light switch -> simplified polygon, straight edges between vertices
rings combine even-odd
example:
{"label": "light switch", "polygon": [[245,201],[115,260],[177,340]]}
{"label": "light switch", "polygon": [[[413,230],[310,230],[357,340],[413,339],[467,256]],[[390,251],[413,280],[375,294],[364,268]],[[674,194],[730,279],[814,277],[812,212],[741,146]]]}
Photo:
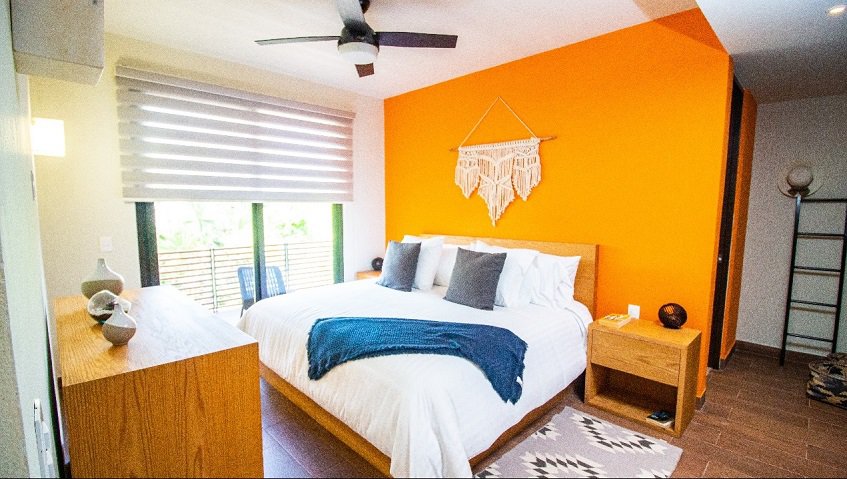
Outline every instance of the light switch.
{"label": "light switch", "polygon": [[99,238],[100,248],[100,252],[113,252],[112,236],[102,236]]}

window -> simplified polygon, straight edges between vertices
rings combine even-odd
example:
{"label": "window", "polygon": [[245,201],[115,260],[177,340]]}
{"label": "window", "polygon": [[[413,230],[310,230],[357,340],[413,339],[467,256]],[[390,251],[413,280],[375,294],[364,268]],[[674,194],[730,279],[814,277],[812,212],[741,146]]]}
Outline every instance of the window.
{"label": "window", "polygon": [[263,208],[264,222],[265,263],[267,267],[280,267],[288,291],[330,284],[334,282],[333,252],[332,204],[320,204],[266,203]]}
{"label": "window", "polygon": [[199,303],[214,311],[241,306],[241,296],[236,271],[239,266],[253,266],[251,211],[249,203],[177,202],[155,202],[155,212],[159,278],[160,284],[171,284]]}
{"label": "window", "polygon": [[258,284],[267,284],[266,266],[280,270],[288,291],[340,281],[343,269],[340,202],[352,200],[352,113],[310,105],[131,68],[118,65],[116,74],[120,145],[124,199],[136,202],[142,285],[172,284],[215,311],[243,304],[236,272],[240,266],[253,267]]}
{"label": "window", "polygon": [[[143,285],[166,284],[174,286],[199,303],[214,311],[241,308],[243,301],[238,274],[239,267],[255,267],[257,250],[264,266],[279,268],[287,292],[330,284],[335,280],[335,244],[341,240],[335,238],[333,225],[334,205],[318,203],[274,203],[260,204],[258,219],[254,214],[256,204],[237,202],[157,202],[152,204],[155,212],[155,223],[142,226],[139,231],[152,228],[155,233],[155,253],[139,242],[142,256],[153,254],[159,282],[147,278]],[[255,243],[254,220],[261,220],[261,227],[264,231],[263,242]]]}

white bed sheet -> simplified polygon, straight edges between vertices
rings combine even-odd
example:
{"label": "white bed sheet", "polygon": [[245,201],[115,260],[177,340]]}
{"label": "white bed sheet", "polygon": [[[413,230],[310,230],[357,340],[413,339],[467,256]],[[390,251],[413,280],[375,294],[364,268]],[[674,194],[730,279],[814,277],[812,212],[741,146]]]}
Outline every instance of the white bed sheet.
{"label": "white bed sheet", "polygon": [[[567,310],[554,310],[535,305],[482,311],[443,300],[446,288],[437,286],[430,291],[400,292],[374,284],[374,280],[364,280],[295,292],[260,301],[246,312],[239,323],[240,328],[258,340],[260,359],[267,366],[354,430],[391,458],[390,472],[395,477],[471,477],[470,458],[489,448],[504,431],[516,424],[530,411],[544,404],[582,373],[586,365],[586,328],[592,317],[585,306],[575,301]],[[398,317],[492,325],[509,329],[528,343],[522,395],[515,405],[502,401],[480,369],[466,359],[450,356],[422,354],[387,356],[350,361],[334,368],[318,381],[308,379],[307,338],[315,319],[334,316]]]}

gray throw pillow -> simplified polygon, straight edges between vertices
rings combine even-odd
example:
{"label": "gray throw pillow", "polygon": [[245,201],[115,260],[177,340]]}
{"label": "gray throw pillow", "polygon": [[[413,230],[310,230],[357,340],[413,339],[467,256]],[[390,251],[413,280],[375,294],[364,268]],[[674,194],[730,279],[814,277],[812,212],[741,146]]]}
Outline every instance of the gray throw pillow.
{"label": "gray throw pillow", "polygon": [[421,243],[401,243],[394,241],[390,241],[383,264],[382,272],[377,284],[394,289],[408,292],[412,290],[416,272],[417,265],[421,247]]}
{"label": "gray throw pillow", "polygon": [[507,253],[489,253],[477,252],[459,248],[457,254],[456,260],[445,299],[452,302],[484,310],[493,310],[498,282],[506,259]]}

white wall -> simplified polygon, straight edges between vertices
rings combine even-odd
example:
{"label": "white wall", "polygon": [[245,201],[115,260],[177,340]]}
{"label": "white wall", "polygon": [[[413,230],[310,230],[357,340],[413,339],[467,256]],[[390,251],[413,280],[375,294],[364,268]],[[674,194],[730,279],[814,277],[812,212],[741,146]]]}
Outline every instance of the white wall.
{"label": "white wall", "polygon": [[[794,213],[794,201],[778,192],[777,183],[786,166],[798,160],[812,164],[815,175],[823,179],[823,185],[814,198],[847,197],[847,137],[844,129],[847,124],[847,96],[840,95],[759,105],[756,131],[747,232],[737,334],[739,340],[777,347],[781,345],[785,303],[788,284]],[[808,210],[804,209],[805,218],[814,220],[800,228],[837,232],[844,227],[844,216],[833,214],[834,208],[827,212]],[[802,312],[797,316],[799,328],[814,335],[829,336],[833,315],[814,315]],[[818,280],[793,296],[814,295],[829,302],[834,299],[834,280]],[[828,252],[810,250],[807,242],[803,247],[804,261],[828,261],[831,267],[837,260],[830,247]],[[819,354],[827,353],[827,345],[791,339],[790,349]],[[838,350],[847,350],[847,311],[842,311]],[[825,288],[831,288],[831,295],[826,294]]]}
{"label": "white wall", "polygon": [[0,452],[0,477],[20,477],[28,474],[28,470],[22,417],[19,400],[11,334],[8,311],[6,301],[6,292],[5,277],[3,272],[2,245],[0,245]]}
{"label": "white wall", "polygon": [[[66,158],[36,158],[47,287],[49,298],[79,293],[79,283],[92,271],[98,257],[105,257],[111,268],[125,276],[128,287],[139,287],[140,279],[134,206],[121,198],[120,167],[114,73],[114,65],[119,63],[234,88],[355,112],[354,141],[355,181],[354,202],[345,206],[345,250],[352,255],[345,262],[348,278],[364,263],[357,255],[368,255],[383,248],[384,236],[383,153],[382,102],[340,90],[232,63],[119,36],[106,34],[106,68],[98,85],[88,86],[41,78],[32,78],[32,102],[33,116],[65,120]],[[114,250],[108,254],[99,252],[100,236],[112,236]]]}
{"label": "white wall", "polygon": [[[15,75],[12,56],[9,2],[0,5],[0,234],[2,278],[0,282],[0,347],[0,407],[0,475],[22,475],[37,476],[41,474],[32,419],[33,401],[38,398],[44,406],[48,421],[50,416],[50,380],[47,357],[47,325],[37,206],[34,196],[33,162],[28,143],[29,126],[27,78]],[[17,409],[14,404],[10,399],[17,399]]]}
{"label": "white wall", "polygon": [[359,97],[356,109],[357,115],[354,127],[354,202],[344,205],[344,232],[345,280],[355,279],[356,271],[370,270],[372,258],[384,256],[385,248],[385,205],[384,144],[384,114],[383,101],[366,97]]}

